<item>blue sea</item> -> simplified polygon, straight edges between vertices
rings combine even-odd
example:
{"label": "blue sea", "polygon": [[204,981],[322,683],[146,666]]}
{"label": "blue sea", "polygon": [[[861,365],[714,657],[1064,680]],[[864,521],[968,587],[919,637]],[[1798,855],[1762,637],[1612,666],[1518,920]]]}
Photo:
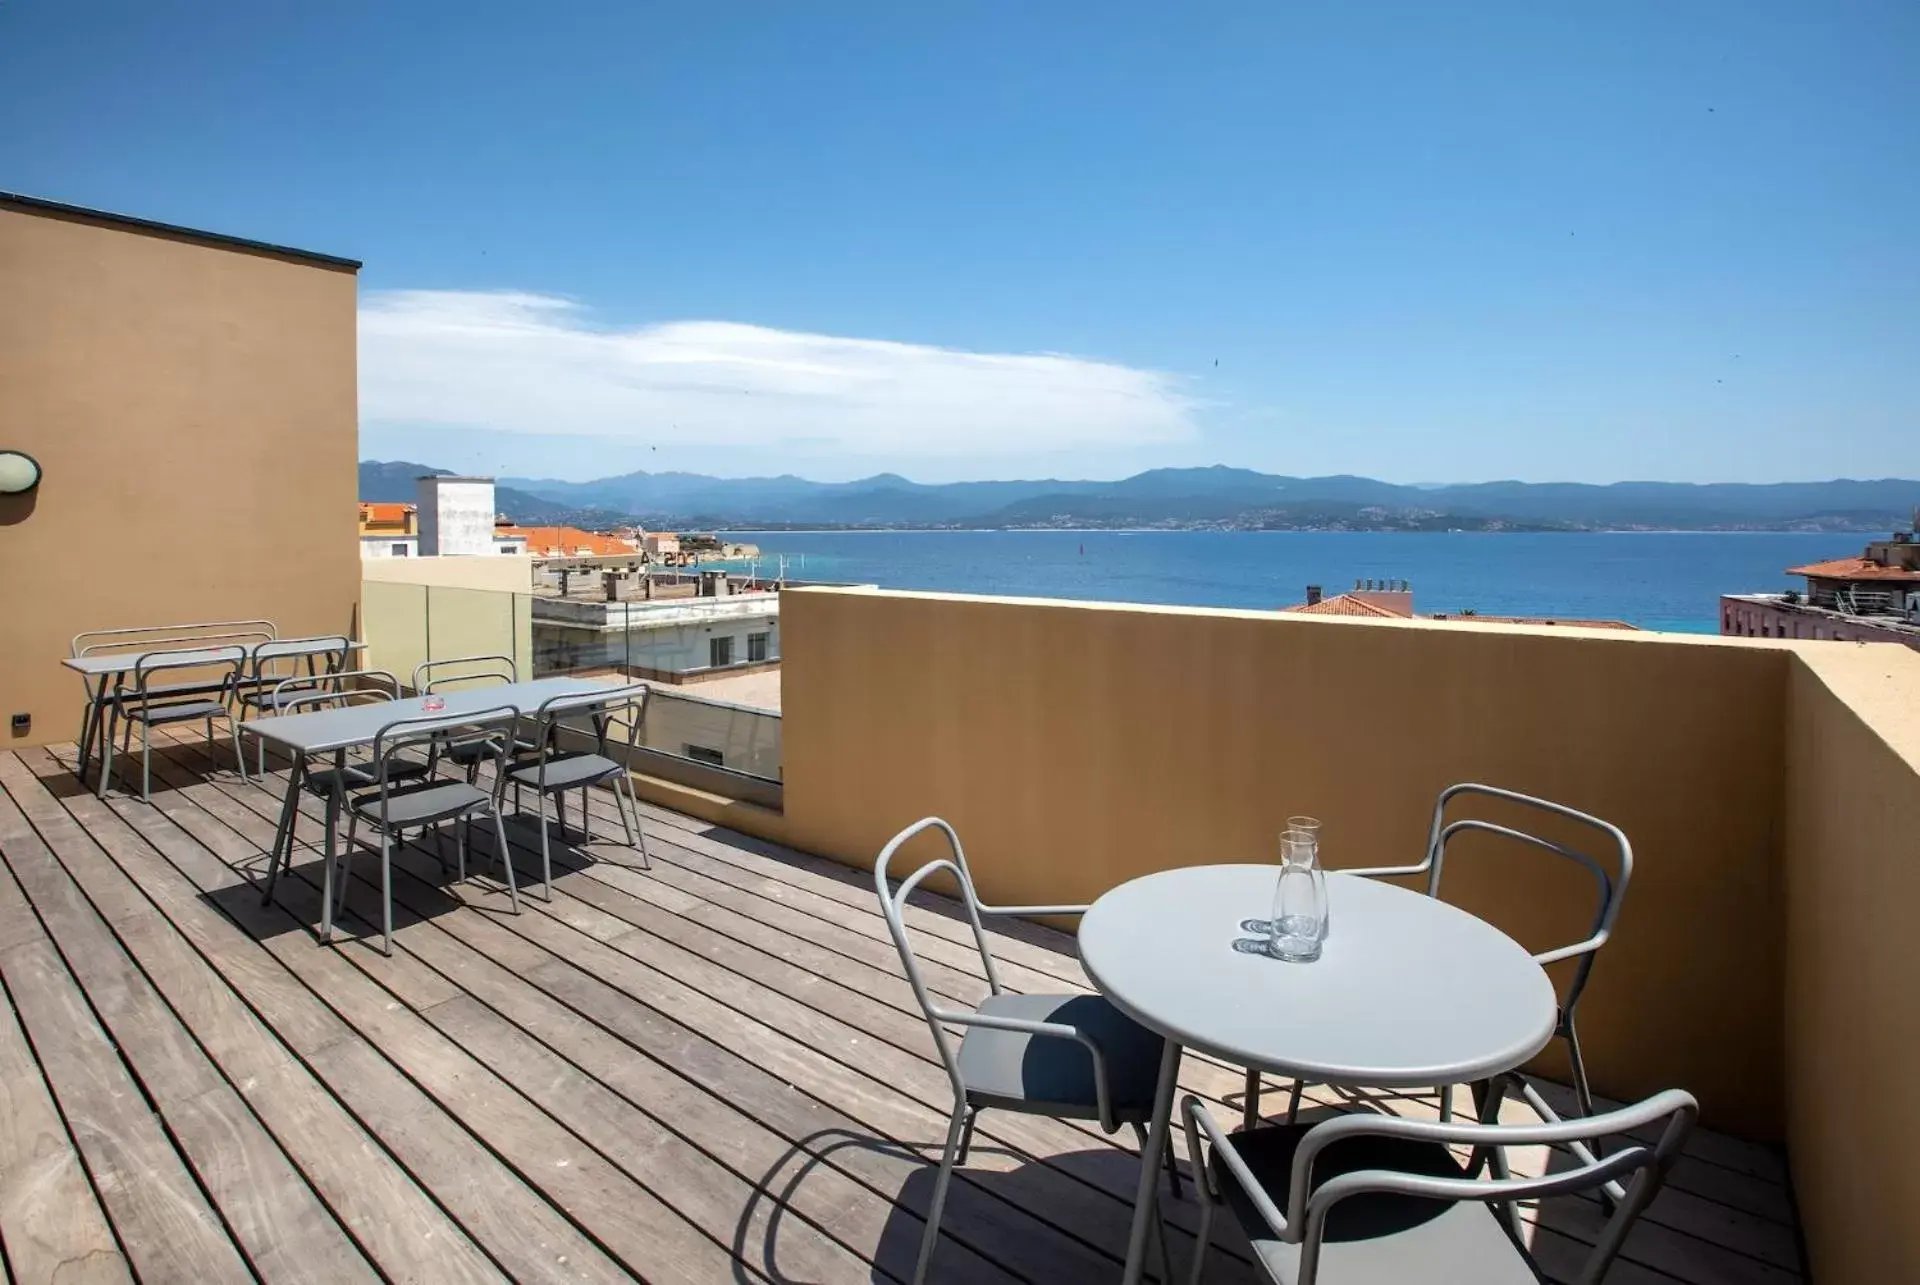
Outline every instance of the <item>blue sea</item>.
{"label": "blue sea", "polygon": [[733,532],[761,548],[760,574],[771,574],[770,558],[785,553],[789,579],[873,583],[883,587],[1007,595],[1269,609],[1301,602],[1308,584],[1321,584],[1329,594],[1351,588],[1356,578],[1405,579],[1412,584],[1416,611],[1620,619],[1647,629],[1717,633],[1719,594],[1801,587],[1783,571],[1790,566],[1858,553],[1866,535],[1777,533],[1626,533],[1562,534],[1242,532],[939,532]]}

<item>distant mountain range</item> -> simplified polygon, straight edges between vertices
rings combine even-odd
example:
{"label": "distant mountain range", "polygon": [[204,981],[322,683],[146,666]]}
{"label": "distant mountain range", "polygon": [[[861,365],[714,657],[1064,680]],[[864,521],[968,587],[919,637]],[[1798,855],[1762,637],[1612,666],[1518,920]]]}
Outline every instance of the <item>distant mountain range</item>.
{"label": "distant mountain range", "polygon": [[[1153,470],[1117,481],[983,481],[928,485],[887,473],[845,483],[819,483],[793,476],[727,479],[695,474],[638,472],[586,482],[520,478],[498,479],[498,506],[517,522],[595,526],[631,521],[667,528],[895,527],[936,528],[1157,527],[1170,528],[1389,530],[1627,530],[1644,529],[1882,531],[1908,526],[1920,501],[1920,480],[1893,479],[1764,484],[1617,483],[1606,485],[1504,481],[1459,485],[1400,485],[1357,476],[1301,478],[1214,466]],[[448,471],[406,462],[361,462],[360,495],[363,500],[413,500],[415,478]]]}

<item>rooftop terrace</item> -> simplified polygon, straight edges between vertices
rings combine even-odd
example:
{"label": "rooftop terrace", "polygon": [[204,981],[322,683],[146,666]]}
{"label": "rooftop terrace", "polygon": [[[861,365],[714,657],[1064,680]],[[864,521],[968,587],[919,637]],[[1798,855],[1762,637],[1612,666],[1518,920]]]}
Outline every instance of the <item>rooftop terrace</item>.
{"label": "rooftop terrace", "polygon": [[[836,1281],[904,1279],[911,1271],[948,1092],[862,872],[649,806],[653,870],[615,842],[565,851],[552,905],[531,898],[517,917],[485,873],[455,885],[417,844],[398,863],[395,956],[358,941],[378,889],[356,884],[339,950],[316,948],[318,854],[304,847],[275,905],[263,906],[254,883],[273,833],[280,783],[246,784],[185,739],[162,754],[153,806],[115,794],[102,803],[73,780],[70,745],[0,754],[0,971],[11,1006],[0,1027],[9,1129],[0,1132],[0,1233],[12,1277],[156,1280],[587,1279]],[[1096,1280],[1118,1276],[1136,1161],[1092,1126],[990,1113],[947,1209],[935,1276],[951,1281]],[[1700,1131],[1609,1280],[1783,1285],[1801,1278],[1792,1203],[1775,1150]],[[1084,987],[1068,936],[1017,922],[994,939],[1012,989]],[[934,988],[956,1001],[977,1001],[984,987],[952,906],[932,897],[915,915]],[[1571,1198],[1534,1215],[1534,1242],[1550,1262],[1573,1264],[1601,1217],[1597,1205]],[[1190,1054],[1182,1082],[1229,1114],[1239,1106],[1240,1073]],[[1221,1232],[1208,1280],[1249,1281],[1244,1249]],[[528,878],[538,859],[521,824],[510,829]],[[1170,1216],[1190,1231],[1197,1215],[1189,1188]],[[603,832],[619,832],[610,799],[595,803]],[[1432,1102],[1407,1098],[1388,1109],[1430,1114]]]}

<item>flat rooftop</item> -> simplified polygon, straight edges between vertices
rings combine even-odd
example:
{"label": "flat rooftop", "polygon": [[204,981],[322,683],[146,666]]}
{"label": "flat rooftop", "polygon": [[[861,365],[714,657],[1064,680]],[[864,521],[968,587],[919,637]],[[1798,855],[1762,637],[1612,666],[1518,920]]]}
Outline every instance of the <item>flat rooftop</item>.
{"label": "flat rooftop", "polygon": [[1797,601],[1789,601],[1780,593],[1762,593],[1758,594],[1723,594],[1724,600],[1755,604],[1798,615],[1912,635],[1920,641],[1920,625],[1914,625],[1897,614],[1851,613],[1810,603],[1803,598]]}

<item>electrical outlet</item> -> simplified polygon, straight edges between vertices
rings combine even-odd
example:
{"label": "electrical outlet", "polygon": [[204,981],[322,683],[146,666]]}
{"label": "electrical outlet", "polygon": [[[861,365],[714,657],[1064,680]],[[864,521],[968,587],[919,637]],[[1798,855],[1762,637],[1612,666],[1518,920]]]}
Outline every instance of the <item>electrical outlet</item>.
{"label": "electrical outlet", "polygon": [[10,719],[10,725],[11,733],[16,736],[23,736],[29,733],[31,729],[31,713],[13,713]]}

